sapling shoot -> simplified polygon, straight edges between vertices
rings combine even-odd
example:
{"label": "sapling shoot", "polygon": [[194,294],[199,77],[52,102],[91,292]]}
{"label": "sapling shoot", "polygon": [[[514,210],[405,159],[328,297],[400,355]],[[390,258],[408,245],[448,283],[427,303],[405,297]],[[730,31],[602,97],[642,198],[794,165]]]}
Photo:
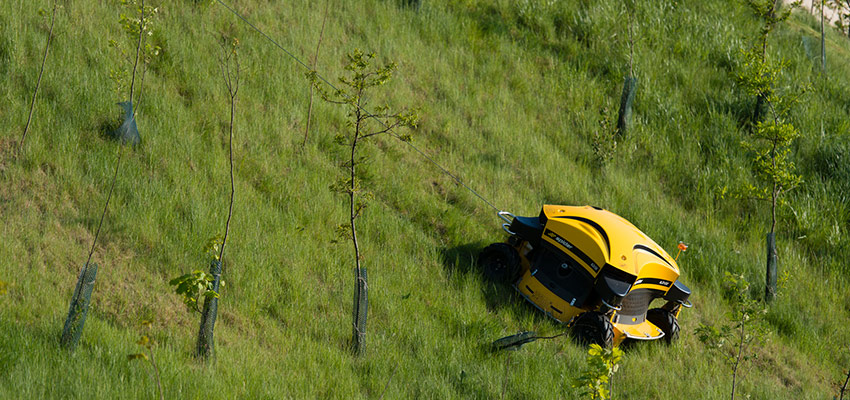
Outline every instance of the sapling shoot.
{"label": "sapling shoot", "polygon": [[585,369],[582,372],[573,382],[573,387],[579,389],[586,398],[594,400],[604,400],[613,398],[613,377],[619,369],[619,364],[623,356],[623,352],[618,347],[608,348],[604,348],[597,344],[591,344],[588,350]]}
{"label": "sapling shoot", "polygon": [[[128,360],[132,361],[133,360],[148,361],[151,366],[155,381],[157,385],[160,400],[164,400],[163,390],[161,382],[159,367],[157,365],[153,350],[153,342],[148,335],[142,335],[136,343],[147,350],[147,354],[144,352],[132,354],[128,354]],[[141,323],[142,327],[149,331],[152,324],[152,320],[143,320]]]}
{"label": "sapling shoot", "polygon": [[[230,190],[228,213],[224,233],[218,255],[217,262],[213,264],[210,272],[213,276],[212,292],[218,293],[224,259],[224,252],[228,237],[234,204],[235,190],[233,170],[233,137],[237,95],[240,82],[238,50],[239,41],[235,38],[225,39],[222,45],[222,54],[219,65],[225,85],[228,91],[230,111],[229,129],[229,168]],[[217,313],[218,295],[204,298],[204,305],[198,337],[196,355],[206,359],[214,356],[214,326]]]}
{"label": "sapling shoot", "polygon": [[709,350],[716,351],[720,353],[724,360],[732,368],[731,399],[735,399],[738,383],[744,362],[757,357],[756,353],[751,350],[752,346],[758,343],[765,333],[761,323],[766,311],[763,303],[750,297],[749,292],[750,285],[743,275],[736,275],[726,272],[725,288],[731,299],[733,309],[730,322],[718,326],[701,324],[696,332],[700,341],[707,345]]}
{"label": "sapling shoot", "polygon": [[[235,191],[233,168],[233,135],[234,131],[237,99],[240,82],[240,71],[238,55],[239,40],[232,37],[225,37],[221,45],[222,52],[219,61],[219,66],[225,86],[228,92],[230,115],[228,130],[229,140],[228,146],[230,191],[228,213],[224,229],[224,235],[220,238],[216,237],[210,240],[207,245],[207,251],[211,259],[209,273],[198,270],[171,280],[170,284],[176,286],[175,291],[182,299],[189,309],[201,313],[201,319],[196,349],[196,355],[204,359],[208,359],[214,356],[214,329],[216,318],[220,287],[225,285],[222,279],[225,246],[227,242],[233,211]],[[203,308],[199,307],[203,297]]]}
{"label": "sapling shoot", "polygon": [[366,207],[371,194],[362,189],[357,167],[363,163],[358,154],[359,145],[365,143],[369,139],[384,135],[392,135],[404,141],[410,140],[409,135],[398,135],[394,130],[404,128],[415,128],[417,123],[417,114],[408,111],[390,112],[388,105],[377,107],[373,114],[365,110],[368,105],[367,92],[388,82],[396,66],[393,62],[379,66],[373,66],[374,54],[355,50],[347,55],[346,74],[338,78],[343,87],[331,92],[319,79],[316,72],[312,71],[307,74],[309,80],[323,99],[329,103],[343,106],[348,112],[349,119],[346,123],[346,129],[340,130],[334,139],[337,143],[348,147],[348,158],[342,165],[345,174],[330,189],[346,196],[348,201],[348,222],[338,226],[337,231],[341,236],[351,240],[354,252],[355,278],[355,288],[353,320],[352,349],[356,355],[363,351],[366,332],[366,314],[368,298],[367,292],[368,288],[365,269],[361,267],[362,256],[358,239],[357,220],[362,214]]}

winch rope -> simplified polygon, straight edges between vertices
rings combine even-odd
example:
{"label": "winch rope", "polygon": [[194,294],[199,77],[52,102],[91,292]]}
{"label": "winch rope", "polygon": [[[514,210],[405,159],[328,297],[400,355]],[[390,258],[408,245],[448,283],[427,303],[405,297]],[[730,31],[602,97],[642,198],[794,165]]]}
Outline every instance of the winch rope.
{"label": "winch rope", "polygon": [[[409,141],[401,140],[400,136],[390,129],[389,132],[398,139],[409,146],[427,160],[436,166],[446,175],[452,178],[455,182],[463,187],[497,212],[502,211],[476,191],[469,186],[458,177],[440,164],[430,156]],[[269,41],[308,71],[312,71],[308,65],[262,30],[248,20],[233,8],[221,0],[215,0]],[[358,105],[361,111],[377,121],[385,128],[389,129],[387,125],[368,110]],[[338,91],[337,87],[315,70],[316,77],[336,91]]]}

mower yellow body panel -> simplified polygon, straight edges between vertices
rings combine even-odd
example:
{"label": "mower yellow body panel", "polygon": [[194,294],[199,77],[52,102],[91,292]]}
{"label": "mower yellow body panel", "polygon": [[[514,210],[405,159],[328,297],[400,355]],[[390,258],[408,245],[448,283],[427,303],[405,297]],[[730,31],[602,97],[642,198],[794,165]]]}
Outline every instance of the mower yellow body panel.
{"label": "mower yellow body panel", "polygon": [[616,345],[626,338],[641,340],[651,340],[660,338],[664,336],[664,333],[657,327],[650,322],[645,321],[635,325],[619,324],[614,324],[615,339],[614,344]]}
{"label": "mower yellow body panel", "polygon": [[[674,259],[661,247],[628,221],[610,211],[588,206],[581,207],[573,206],[544,205],[539,220],[539,240],[525,240],[513,243],[521,258],[519,277],[514,286],[526,299],[551,317],[563,323],[569,323],[579,314],[598,308],[606,310],[613,324],[615,346],[627,338],[642,340],[659,339],[665,334],[646,319],[647,308],[653,299],[664,296],[679,277],[679,269]],[[622,301],[622,305],[608,304],[614,301]]]}
{"label": "mower yellow body panel", "polygon": [[568,323],[574,317],[584,311],[584,310],[570,306],[567,300],[560,297],[554,294],[531,275],[531,271],[525,271],[516,286],[520,293],[529,301],[542,311],[551,317],[563,323]]}
{"label": "mower yellow body panel", "polygon": [[[678,278],[679,270],[675,261],[657,244],[627,220],[609,211],[586,206],[582,207],[546,205],[542,209],[548,221],[544,229],[543,239],[569,253],[573,254],[582,265],[595,277],[601,265],[610,264],[637,277],[644,268],[650,268],[654,278],[656,273],[664,274],[672,282]],[[590,259],[590,263],[578,256],[578,251],[582,252]],[[569,242],[558,241],[558,237],[569,238]]]}

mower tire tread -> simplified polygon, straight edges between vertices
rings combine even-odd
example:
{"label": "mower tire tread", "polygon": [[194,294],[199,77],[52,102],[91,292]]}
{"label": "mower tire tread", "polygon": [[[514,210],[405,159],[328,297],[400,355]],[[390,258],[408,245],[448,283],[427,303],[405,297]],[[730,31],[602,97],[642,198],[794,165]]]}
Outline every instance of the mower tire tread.
{"label": "mower tire tread", "polygon": [[520,267],[520,257],[516,249],[506,243],[493,243],[487,247],[479,254],[478,263],[484,275],[493,282],[508,283],[517,277]]}
{"label": "mower tire tread", "polygon": [[613,347],[614,337],[613,325],[608,317],[601,313],[594,311],[588,311],[578,316],[572,326],[572,333],[577,342],[584,345],[597,344],[604,348],[609,348]]}
{"label": "mower tire tread", "polygon": [[679,339],[679,335],[680,327],[676,317],[673,313],[667,310],[659,308],[656,308],[648,310],[646,318],[647,320],[658,327],[665,335],[663,339],[666,343],[671,344],[675,342]]}

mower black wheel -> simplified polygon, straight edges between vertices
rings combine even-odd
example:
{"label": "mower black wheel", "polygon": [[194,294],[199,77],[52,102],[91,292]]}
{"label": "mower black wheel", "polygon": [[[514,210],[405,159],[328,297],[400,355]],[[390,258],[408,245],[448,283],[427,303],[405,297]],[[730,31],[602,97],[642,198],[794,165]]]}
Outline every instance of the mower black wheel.
{"label": "mower black wheel", "polygon": [[573,336],[579,343],[584,345],[597,344],[604,348],[612,348],[614,339],[613,325],[608,317],[601,313],[594,311],[588,311],[578,316],[572,326],[572,332]]}
{"label": "mower black wheel", "polygon": [[520,257],[516,249],[506,243],[494,243],[485,248],[480,254],[478,259],[478,263],[484,275],[493,282],[509,282],[518,276],[520,264]]}
{"label": "mower black wheel", "polygon": [[672,312],[659,308],[649,309],[646,316],[647,320],[658,327],[665,335],[663,339],[666,343],[671,344],[678,340],[680,328],[676,317]]}

